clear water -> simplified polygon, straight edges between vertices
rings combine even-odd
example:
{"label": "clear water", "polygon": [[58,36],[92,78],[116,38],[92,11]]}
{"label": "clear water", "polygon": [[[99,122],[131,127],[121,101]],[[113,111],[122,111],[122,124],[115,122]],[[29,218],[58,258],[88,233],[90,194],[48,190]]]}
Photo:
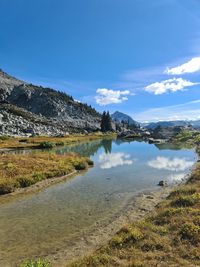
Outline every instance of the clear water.
{"label": "clear water", "polygon": [[[146,190],[154,190],[158,188],[157,185],[160,180],[168,180],[169,183],[180,181],[190,170],[196,159],[195,150],[179,149],[171,145],[162,145],[158,146],[137,141],[128,143],[128,142],[105,140],[98,140],[55,149],[57,153],[65,153],[72,151],[78,152],[85,156],[90,156],[94,163],[94,167],[90,169],[84,174],[80,174],[67,181],[57,184],[45,189],[41,192],[17,199],[16,201],[0,205],[0,266],[4,267],[9,266],[15,266],[15,263],[25,258],[32,258],[36,256],[42,257],[61,249],[68,240],[72,240],[76,237],[81,235],[84,230],[89,228],[102,220],[111,220],[114,215],[124,208],[130,198],[139,192]],[[37,151],[24,151],[22,153],[37,153]]]}

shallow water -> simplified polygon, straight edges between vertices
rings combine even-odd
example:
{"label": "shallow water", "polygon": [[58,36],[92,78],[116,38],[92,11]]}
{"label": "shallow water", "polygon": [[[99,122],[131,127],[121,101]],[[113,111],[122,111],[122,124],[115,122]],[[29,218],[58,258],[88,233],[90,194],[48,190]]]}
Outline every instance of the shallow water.
{"label": "shallow water", "polygon": [[[45,189],[41,192],[17,199],[16,201],[0,205],[0,266],[4,267],[9,266],[15,266],[15,263],[25,258],[42,257],[53,253],[62,248],[67,241],[82,235],[83,231],[89,228],[103,220],[109,220],[124,207],[129,199],[139,192],[146,190],[156,190],[158,182],[164,179],[170,183],[179,182],[190,170],[196,159],[195,150],[179,149],[171,145],[158,146],[137,141],[128,143],[128,142],[105,140],[97,140],[55,149],[57,153],[66,153],[70,151],[74,151],[86,156],[90,156],[94,163],[94,167],[90,169],[84,174],[80,174],[70,180],[57,184]],[[37,151],[19,151],[16,153],[37,153]]]}

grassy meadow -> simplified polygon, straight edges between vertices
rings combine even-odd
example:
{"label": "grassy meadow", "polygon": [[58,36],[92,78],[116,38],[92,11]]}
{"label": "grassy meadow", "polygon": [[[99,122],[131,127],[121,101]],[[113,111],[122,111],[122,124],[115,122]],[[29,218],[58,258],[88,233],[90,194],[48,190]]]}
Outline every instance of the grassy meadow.
{"label": "grassy meadow", "polygon": [[5,194],[12,192],[17,188],[22,188],[27,187],[45,179],[64,176],[71,173],[76,170],[83,170],[87,168],[94,163],[89,159],[74,153],[70,153],[63,155],[58,155],[52,152],[38,152],[40,153],[22,154],[4,154],[0,155],[0,195]]}

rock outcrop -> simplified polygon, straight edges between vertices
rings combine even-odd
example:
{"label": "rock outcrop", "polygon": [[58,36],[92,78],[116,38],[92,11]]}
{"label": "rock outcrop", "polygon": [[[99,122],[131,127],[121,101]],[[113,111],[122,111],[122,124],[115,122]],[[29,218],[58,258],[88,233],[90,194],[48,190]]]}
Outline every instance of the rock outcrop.
{"label": "rock outcrop", "polygon": [[90,106],[76,101],[70,96],[64,93],[48,88],[44,88],[40,86],[35,86],[19,80],[11,76],[0,70],[0,134],[13,135],[44,134],[53,135],[64,134],[67,132],[87,132],[96,131],[100,129],[101,114]]}
{"label": "rock outcrop", "polygon": [[162,139],[169,140],[173,138],[181,132],[181,131],[185,128],[180,126],[170,127],[162,127],[158,126],[158,127],[154,129],[151,133],[151,136],[155,139]]}

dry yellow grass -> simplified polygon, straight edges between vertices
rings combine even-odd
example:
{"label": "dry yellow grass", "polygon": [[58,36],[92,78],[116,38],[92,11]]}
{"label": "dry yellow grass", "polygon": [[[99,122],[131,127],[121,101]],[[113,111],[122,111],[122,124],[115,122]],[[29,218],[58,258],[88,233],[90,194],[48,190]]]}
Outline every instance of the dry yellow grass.
{"label": "dry yellow grass", "polygon": [[39,147],[41,143],[46,142],[50,142],[55,145],[63,144],[67,145],[68,144],[85,141],[89,141],[96,140],[96,139],[115,136],[115,134],[104,134],[100,132],[96,132],[98,133],[89,134],[85,135],[86,134],[77,134],[69,135],[62,137],[56,137],[42,136],[25,138],[15,137],[17,138],[10,137],[0,136],[0,149],[9,148],[35,148]]}
{"label": "dry yellow grass", "polygon": [[20,154],[6,154],[0,155],[0,194],[4,194],[9,193],[13,191],[17,188],[26,187],[36,183],[42,180],[50,178],[63,176],[68,174],[75,170],[85,170],[88,166],[93,164],[89,159],[74,153],[70,153],[65,155],[58,155],[54,153],[46,152],[40,152],[42,153]]}

